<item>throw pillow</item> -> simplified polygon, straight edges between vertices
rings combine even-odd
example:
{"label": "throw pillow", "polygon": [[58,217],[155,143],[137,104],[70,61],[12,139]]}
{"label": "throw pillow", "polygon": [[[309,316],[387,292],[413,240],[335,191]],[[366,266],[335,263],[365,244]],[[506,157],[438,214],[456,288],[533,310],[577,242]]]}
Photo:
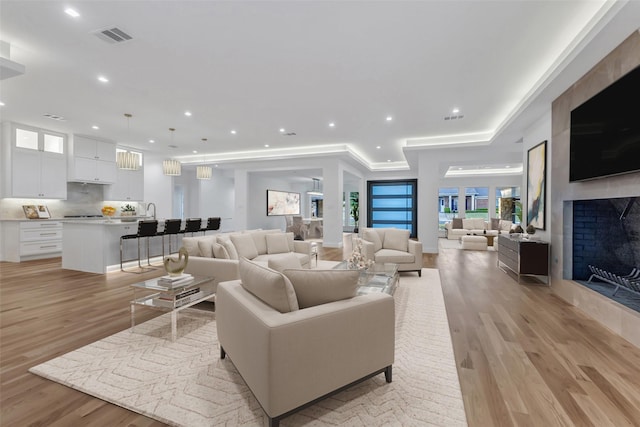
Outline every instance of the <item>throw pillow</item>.
{"label": "throw pillow", "polygon": [[256,258],[258,255],[258,251],[255,244],[253,237],[249,234],[235,234],[230,236],[231,241],[236,249],[238,256],[250,259]]}
{"label": "throw pillow", "polygon": [[284,313],[298,310],[299,308],[296,295],[292,285],[288,278],[281,273],[252,262],[244,258],[240,258],[239,265],[239,271],[242,287],[269,306],[278,311]]}
{"label": "throw pillow", "polygon": [[463,225],[462,218],[453,218],[452,221],[452,229],[462,229],[463,227]]}
{"label": "throw pillow", "polygon": [[299,308],[301,309],[331,302],[354,297],[357,291],[360,272],[357,270],[319,270],[297,269],[287,269],[282,272],[291,282],[297,296]]}
{"label": "throw pillow", "polygon": [[289,252],[289,244],[288,240],[287,235],[282,233],[276,234],[267,234],[266,237],[267,254],[274,254],[285,253]]}
{"label": "throw pillow", "polygon": [[215,258],[224,259],[230,259],[229,253],[223,245],[219,243],[213,243],[212,245],[213,249],[213,253]]}
{"label": "throw pillow", "polygon": [[228,254],[230,259],[238,260],[239,259],[237,251],[234,246],[230,239],[226,238],[218,238],[217,241],[219,243],[225,248]]}
{"label": "throw pillow", "polygon": [[289,252],[293,252],[295,251],[294,238],[294,233],[292,232],[286,232],[285,235],[287,236],[289,248]]}
{"label": "throw pillow", "polygon": [[500,219],[496,218],[491,218],[491,230],[500,230]]}
{"label": "throw pillow", "polygon": [[395,229],[389,229],[385,232],[384,241],[382,247],[385,249],[392,249],[407,252],[408,250],[409,230]]}
{"label": "throw pillow", "polygon": [[182,245],[187,251],[190,257],[191,256],[201,256],[200,250],[198,246],[198,239],[194,237],[184,237],[182,240]]}
{"label": "throw pillow", "polygon": [[214,257],[213,248],[212,242],[204,240],[198,240],[197,244],[200,252],[200,256],[205,257],[212,258]]}
{"label": "throw pillow", "polygon": [[274,270],[281,272],[286,269],[303,269],[299,258],[295,254],[291,253],[286,253],[279,255],[275,256],[268,259],[268,267]]}
{"label": "throw pillow", "polygon": [[474,225],[475,223],[474,219],[470,218],[463,218],[462,221],[462,228],[466,230],[470,230],[474,229]]}
{"label": "throw pillow", "polygon": [[378,251],[383,248],[382,247],[383,245],[379,235],[374,229],[366,228],[363,232],[363,239],[370,242],[374,244],[374,253]]}
{"label": "throw pillow", "polygon": [[505,232],[509,232],[511,229],[513,224],[512,221],[501,219],[500,222],[500,230]]}

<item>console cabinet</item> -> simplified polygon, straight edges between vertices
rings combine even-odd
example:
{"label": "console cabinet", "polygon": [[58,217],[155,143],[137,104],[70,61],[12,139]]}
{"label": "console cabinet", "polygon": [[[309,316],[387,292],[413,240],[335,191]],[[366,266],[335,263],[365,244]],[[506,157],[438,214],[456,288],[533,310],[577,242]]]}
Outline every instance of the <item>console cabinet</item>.
{"label": "console cabinet", "polygon": [[498,265],[503,265],[517,274],[520,282],[520,275],[538,275],[547,277],[547,284],[549,284],[549,245],[547,242],[524,239],[520,237],[500,235],[498,239]]}

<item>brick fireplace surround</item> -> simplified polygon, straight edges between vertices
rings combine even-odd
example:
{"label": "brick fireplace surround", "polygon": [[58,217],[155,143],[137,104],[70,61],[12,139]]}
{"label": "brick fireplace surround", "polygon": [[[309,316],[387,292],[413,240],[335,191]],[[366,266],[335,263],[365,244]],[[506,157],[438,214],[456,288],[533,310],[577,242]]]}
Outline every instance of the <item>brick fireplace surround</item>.
{"label": "brick fireplace surround", "polygon": [[640,31],[635,31],[624,41],[552,103],[551,133],[552,137],[550,159],[551,164],[550,177],[551,188],[550,197],[552,268],[551,286],[555,293],[633,344],[640,347],[640,314],[593,291],[573,280],[573,201],[625,198],[640,196],[640,172],[582,182],[569,183],[570,111],[636,67],[640,65]]}

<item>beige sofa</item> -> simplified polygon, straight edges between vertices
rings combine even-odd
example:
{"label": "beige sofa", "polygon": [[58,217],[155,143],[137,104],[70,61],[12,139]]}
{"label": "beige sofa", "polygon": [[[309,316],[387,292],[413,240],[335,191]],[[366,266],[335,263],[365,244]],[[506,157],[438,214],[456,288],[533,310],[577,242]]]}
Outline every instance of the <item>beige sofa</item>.
{"label": "beige sofa", "polygon": [[185,272],[195,275],[214,277],[214,284],[224,281],[239,279],[239,258],[243,257],[267,265],[270,258],[277,258],[287,254],[295,254],[303,268],[309,268],[311,259],[311,243],[306,241],[294,241],[292,233],[285,233],[278,229],[268,230],[249,230],[237,233],[221,233],[212,235],[189,237],[183,237],[182,244],[190,255]]}
{"label": "beige sofa", "polygon": [[362,251],[366,259],[371,259],[378,263],[394,263],[398,264],[398,271],[416,271],[420,277],[423,264],[422,251],[422,243],[418,241],[410,239],[408,230],[404,230],[392,228],[361,228],[363,242]]}
{"label": "beige sofa", "polygon": [[216,322],[222,360],[228,356],[268,416],[270,426],[277,427],[281,419],[317,400],[362,380],[384,372],[387,382],[391,382],[395,340],[394,298],[386,294],[372,294],[355,296],[359,271],[331,270],[286,269],[281,273],[245,260],[241,260],[240,272],[242,280],[219,283],[216,300]]}
{"label": "beige sofa", "polygon": [[445,223],[445,227],[448,240],[458,240],[461,236],[470,235],[488,235],[496,237],[500,234],[508,234],[513,226],[512,221],[500,219],[492,218],[491,221],[486,221],[481,218],[461,218]]}

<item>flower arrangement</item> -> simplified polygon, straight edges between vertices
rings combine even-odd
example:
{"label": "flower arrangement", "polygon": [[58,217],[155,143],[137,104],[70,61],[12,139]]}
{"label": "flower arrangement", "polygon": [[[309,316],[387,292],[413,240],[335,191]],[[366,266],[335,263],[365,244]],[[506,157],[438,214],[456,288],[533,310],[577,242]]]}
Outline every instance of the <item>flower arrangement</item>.
{"label": "flower arrangement", "polygon": [[366,258],[362,252],[363,243],[361,238],[356,238],[353,251],[347,261],[349,268],[358,269],[366,269],[370,267],[374,264],[374,261]]}
{"label": "flower arrangement", "polygon": [[131,212],[135,213],[136,212],[136,208],[130,204],[127,204],[121,207],[121,211],[122,213],[127,212]]}
{"label": "flower arrangement", "polygon": [[102,207],[101,211],[103,216],[111,217],[115,215],[116,209],[116,208],[107,205]]}

